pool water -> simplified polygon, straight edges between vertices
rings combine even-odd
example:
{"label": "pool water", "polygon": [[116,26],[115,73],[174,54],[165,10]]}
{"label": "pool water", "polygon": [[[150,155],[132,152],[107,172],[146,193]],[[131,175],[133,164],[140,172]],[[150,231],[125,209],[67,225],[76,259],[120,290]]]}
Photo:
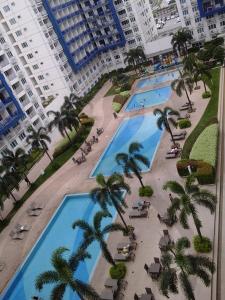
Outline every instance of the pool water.
{"label": "pool water", "polygon": [[[129,119],[125,119],[121,124],[113,138],[103,153],[94,169],[92,171],[90,176],[93,177],[97,176],[97,174],[101,173],[106,176],[109,176],[115,172],[123,174],[122,166],[119,166],[116,162],[115,158],[118,153],[123,152],[128,152],[129,145],[133,142],[137,142],[142,144],[143,148],[140,153],[148,158],[152,164],[154,157],[154,155],[160,142],[162,131],[158,129],[157,124],[156,126],[157,117],[152,114],[147,115],[143,115],[134,117]],[[142,164],[140,164],[142,171],[147,171],[151,169]]]}
{"label": "pool water", "polygon": [[134,111],[136,110],[157,105],[164,103],[170,98],[172,91],[170,86],[166,86],[161,88],[151,90],[141,93],[134,94],[130,99],[125,109],[126,112]]}
{"label": "pool water", "polygon": [[[79,229],[73,230],[71,224],[78,219],[82,219],[91,224],[94,214],[101,209],[99,205],[91,200],[88,194],[81,194],[77,195],[72,195],[65,197],[62,204],[49,223],[41,237],[36,244],[25,262],[19,269],[1,298],[3,300],[31,300],[32,296],[36,295],[40,297],[44,300],[50,299],[50,293],[53,286],[48,284],[44,286],[42,291],[38,292],[35,288],[35,280],[38,275],[43,272],[52,269],[50,262],[52,252],[57,248],[62,246],[67,248],[70,250],[64,257],[69,255],[76,250],[82,239],[84,233]],[[101,253],[99,245],[95,242],[88,247],[88,251],[92,257],[80,263],[80,264],[76,272],[76,277],[88,283]],[[72,292],[72,290],[68,288],[63,298],[65,300],[79,300],[80,298]],[[112,218],[104,218],[102,222],[102,226],[112,223]],[[113,206],[108,208],[113,217],[116,217],[116,212]]]}
{"label": "pool water", "polygon": [[173,80],[178,78],[179,77],[179,73],[178,71],[174,71],[172,72],[171,72],[159,75],[154,75],[148,78],[142,79],[137,83],[137,88],[143,88],[148,86],[152,87],[158,84],[164,83],[164,82]]}

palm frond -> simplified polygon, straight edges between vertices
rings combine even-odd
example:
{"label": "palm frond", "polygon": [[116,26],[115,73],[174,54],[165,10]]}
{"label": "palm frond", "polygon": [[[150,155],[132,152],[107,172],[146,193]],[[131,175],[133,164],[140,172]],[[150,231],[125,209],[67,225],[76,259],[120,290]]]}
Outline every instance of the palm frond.
{"label": "palm frond", "polygon": [[183,228],[185,229],[189,229],[188,219],[188,215],[187,211],[183,208],[180,213],[179,217],[179,221]]}
{"label": "palm frond", "polygon": [[112,223],[114,224],[110,224],[104,227],[103,231],[102,229],[102,234],[105,234],[116,231],[120,231],[124,233],[126,233],[126,229],[122,224],[118,223]]}
{"label": "palm frond", "polygon": [[57,272],[53,271],[47,271],[42,273],[36,278],[35,285],[36,289],[41,290],[45,284],[49,284],[56,283],[59,281],[59,277]]}
{"label": "palm frond", "polygon": [[92,229],[91,227],[86,221],[82,220],[77,220],[72,224],[72,228],[75,229],[77,228],[75,227],[78,227],[90,234],[92,233]]}
{"label": "palm frond", "polygon": [[191,300],[195,300],[194,291],[193,293],[193,288],[189,280],[188,281],[188,277],[185,273],[181,272],[179,275],[179,279],[180,279],[181,286],[187,299]]}
{"label": "palm frond", "polygon": [[89,300],[101,300],[101,299],[97,292],[88,284],[81,281],[77,279],[76,279],[71,288],[84,298],[87,298]]}
{"label": "palm frond", "polygon": [[164,190],[170,189],[169,190],[172,192],[179,195],[184,195],[185,193],[185,191],[181,184],[177,183],[179,182],[173,181],[167,181],[165,185],[163,187]]}
{"label": "palm frond", "polygon": [[94,215],[93,224],[95,231],[99,231],[101,228],[101,223],[103,218],[106,218],[111,216],[107,213],[109,212],[103,211],[99,211]]}
{"label": "palm frond", "polygon": [[217,203],[216,196],[210,192],[206,190],[202,190],[193,194],[192,193],[192,198],[196,203],[205,207],[209,209],[211,213],[215,212],[216,206],[216,201]]}
{"label": "palm frond", "polygon": [[143,148],[142,144],[141,144],[137,142],[134,142],[129,145],[129,149],[128,150],[130,154],[134,154],[135,152],[139,152],[141,148],[142,149]]}
{"label": "palm frond", "polygon": [[139,161],[143,164],[148,167],[150,166],[150,162],[148,158],[140,154],[134,154],[134,158]]}
{"label": "palm frond", "polygon": [[183,238],[179,238],[176,242],[175,246],[177,251],[179,252],[185,249],[186,249],[190,248],[191,244],[188,238],[186,237],[181,237]]}
{"label": "palm frond", "polygon": [[66,285],[62,283],[63,284],[59,284],[54,287],[51,293],[50,298],[52,300],[62,300],[66,289]]}

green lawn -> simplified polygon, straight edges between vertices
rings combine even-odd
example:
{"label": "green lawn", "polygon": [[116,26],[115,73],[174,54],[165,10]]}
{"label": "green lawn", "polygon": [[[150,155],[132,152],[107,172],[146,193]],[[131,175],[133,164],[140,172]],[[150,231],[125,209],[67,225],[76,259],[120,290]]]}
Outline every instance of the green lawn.
{"label": "green lawn", "polygon": [[[112,96],[118,94],[120,92],[120,88],[117,86],[113,85],[107,92],[104,97]],[[119,88],[119,92],[118,90]]]}
{"label": "green lawn", "polygon": [[[33,193],[36,190],[63,165],[67,161],[74,155],[75,151],[79,149],[80,145],[82,145],[84,141],[86,139],[90,132],[93,125],[94,124],[86,126],[85,126],[81,136],[80,134],[78,139],[74,138],[73,144],[72,144],[70,148],[65,151],[60,155],[55,158],[52,163],[49,164],[45,170],[43,175],[40,175],[35,182],[33,182],[31,187],[29,189],[24,195],[16,204],[12,210],[4,221],[0,222],[0,232],[7,226],[12,218],[18,210],[23,204]],[[42,199],[46,201],[48,200],[46,199]]]}
{"label": "green lawn", "polygon": [[[219,93],[220,75],[220,68],[216,68],[211,70],[212,78],[212,82],[208,80],[207,84],[211,91],[212,95],[207,107],[204,113],[199,122],[195,128],[188,137],[183,147],[182,154],[182,159],[190,158],[189,157],[190,153],[193,146],[196,140],[202,131],[210,124],[215,122],[217,118],[218,106]],[[206,101],[204,100],[198,100],[201,101]]]}

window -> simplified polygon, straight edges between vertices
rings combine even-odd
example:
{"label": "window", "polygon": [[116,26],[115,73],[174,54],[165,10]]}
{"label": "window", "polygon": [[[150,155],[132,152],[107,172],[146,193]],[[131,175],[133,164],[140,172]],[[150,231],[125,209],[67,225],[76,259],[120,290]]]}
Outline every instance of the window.
{"label": "window", "polygon": [[40,107],[39,106],[39,105],[36,101],[34,104],[35,109],[36,108]]}
{"label": "window", "polygon": [[8,50],[7,55],[9,58],[13,56],[12,52],[10,50],[9,52]]}
{"label": "window", "polygon": [[216,24],[212,24],[208,26],[209,30],[215,29],[216,28]]}
{"label": "window", "polygon": [[43,86],[44,91],[45,90],[49,90],[49,86],[48,85],[44,85],[46,86]]}
{"label": "window", "polygon": [[10,144],[11,147],[14,148],[18,145],[18,142],[15,140],[13,140]]}
{"label": "window", "polygon": [[221,21],[220,24],[220,26],[225,26],[225,21]]}
{"label": "window", "polygon": [[33,68],[34,70],[39,69],[39,67],[36,63],[34,66],[33,64]]}
{"label": "window", "polygon": [[203,28],[199,28],[198,27],[197,32],[200,33],[204,32],[204,29]]}
{"label": "window", "polygon": [[33,95],[33,92],[30,90],[29,89],[28,94],[30,97]]}
{"label": "window", "polygon": [[30,54],[27,54],[28,59],[29,59],[33,58],[33,54],[32,53],[28,53]]}
{"label": "window", "polygon": [[186,26],[192,25],[191,24],[191,22],[189,21],[187,21],[185,22]]}
{"label": "window", "polygon": [[9,20],[9,23],[12,25],[14,25],[16,22],[15,18],[13,18]]}
{"label": "window", "polygon": [[22,35],[22,32],[19,30],[15,32],[15,33],[17,37]]}
{"label": "window", "polygon": [[0,43],[3,44],[6,42],[4,38],[2,36],[0,39]]}
{"label": "window", "polygon": [[130,45],[135,43],[135,42],[134,38],[133,40],[129,40],[128,43]]}
{"label": "window", "polygon": [[125,30],[125,35],[130,35],[132,32],[132,30],[127,30],[126,32]]}
{"label": "window", "polygon": [[185,1],[187,0],[180,0],[180,4],[181,2],[182,4],[187,2]]}
{"label": "window", "polygon": [[195,20],[196,24],[197,23],[201,21],[200,17],[196,17]]}
{"label": "window", "polygon": [[24,139],[26,136],[24,132],[22,132],[19,136],[19,138],[21,141],[24,140]]}
{"label": "window", "polygon": [[43,80],[44,78],[44,76],[43,75],[39,75],[38,78],[39,80]]}
{"label": "window", "polygon": [[14,66],[15,71],[19,71],[20,69],[21,68],[17,65]]}
{"label": "window", "polygon": [[44,114],[41,114],[40,116],[43,121],[45,118],[46,118]]}
{"label": "window", "polygon": [[23,85],[27,82],[25,78],[22,78],[21,81]]}
{"label": "window", "polygon": [[28,46],[27,42],[25,42],[20,45],[24,48],[28,47]]}
{"label": "window", "polygon": [[184,9],[186,10],[183,10],[183,15],[188,15],[188,9]]}
{"label": "window", "polygon": [[3,7],[3,10],[6,12],[10,11],[10,7],[7,5]]}

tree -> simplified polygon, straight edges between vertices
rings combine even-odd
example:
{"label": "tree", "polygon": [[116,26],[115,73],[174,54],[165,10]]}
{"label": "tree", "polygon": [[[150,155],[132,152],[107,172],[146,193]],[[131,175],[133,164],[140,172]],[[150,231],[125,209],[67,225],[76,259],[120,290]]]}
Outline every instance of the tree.
{"label": "tree", "polygon": [[157,125],[160,130],[162,130],[164,125],[165,128],[169,133],[171,137],[173,144],[176,145],[176,143],[174,139],[170,125],[170,123],[175,127],[177,127],[177,122],[171,117],[174,115],[179,115],[179,113],[171,108],[169,107],[165,107],[164,110],[159,109],[157,108],[153,111],[154,115],[159,116],[157,120]]}
{"label": "tree", "polygon": [[184,54],[186,56],[188,52],[187,45],[189,42],[190,44],[193,38],[190,30],[186,28],[181,28],[183,29],[179,29],[176,33],[173,34],[171,41],[172,46],[175,51],[178,50],[180,54]]}
{"label": "tree", "polygon": [[75,129],[76,133],[79,127],[80,123],[77,113],[73,108],[73,110],[67,109],[63,107],[62,112],[64,119],[65,119],[65,123],[68,129],[71,131],[74,129]]}
{"label": "tree", "polygon": [[202,80],[204,86],[205,92],[207,91],[206,86],[206,79],[211,79],[212,77],[211,73],[210,72],[207,67],[203,64],[202,63],[199,63],[196,65],[196,69],[194,73],[196,77],[197,77]]}
{"label": "tree", "polygon": [[176,79],[172,81],[171,86],[172,88],[180,98],[182,96],[183,92],[184,91],[186,95],[191,111],[192,109],[192,103],[188,94],[188,90],[191,95],[193,88],[193,81],[190,75],[191,74],[187,72],[183,72],[183,74],[179,69],[179,74],[180,74],[179,78]]}
{"label": "tree", "polygon": [[[195,276],[199,277],[204,284],[207,288],[210,284],[210,277],[209,272],[214,274],[215,270],[215,265],[209,258],[205,256],[186,254],[185,251],[190,248],[190,241],[185,237],[184,237],[177,240],[175,244],[169,246],[166,253],[162,255],[161,259],[162,267],[162,271],[160,277],[160,289],[163,295],[169,298],[169,293],[178,294],[178,279],[179,279],[181,287],[185,295],[188,300],[195,300],[194,290],[191,283],[189,279],[190,276]],[[173,268],[170,266],[175,264],[177,268]]]}
{"label": "tree", "polygon": [[128,83],[129,78],[126,74],[122,73],[115,73],[117,74],[112,77],[112,82],[113,84],[121,87]]}
{"label": "tree", "polygon": [[15,152],[12,151],[8,149],[2,154],[2,163],[5,168],[11,171],[12,170],[16,171],[14,172],[19,172],[24,176],[25,180],[28,184],[31,184],[30,180],[28,179],[27,174],[26,172],[28,171],[27,166],[27,164],[29,160],[29,155],[21,148],[17,148]]}
{"label": "tree", "polygon": [[37,131],[32,127],[31,126],[28,130],[29,133],[26,139],[27,143],[31,144],[31,147],[34,149],[42,149],[46,154],[50,160],[51,161],[53,161],[49,153],[48,152],[48,146],[46,142],[51,142],[51,138],[48,136],[47,131],[44,127],[40,127]]}
{"label": "tree", "polygon": [[178,196],[174,197],[170,207],[169,206],[168,212],[171,217],[175,215],[178,211],[179,215],[179,220],[181,224],[184,229],[189,229],[188,216],[192,216],[196,229],[200,238],[202,239],[201,229],[202,223],[198,216],[196,205],[204,206],[209,209],[212,214],[215,210],[216,206],[216,196],[207,190],[201,189],[196,185],[194,183],[195,179],[191,176],[187,178],[187,179],[184,187],[176,181],[169,181],[164,185],[163,189],[167,190],[168,189],[172,192]]}
{"label": "tree", "polygon": [[82,262],[86,259],[92,257],[84,249],[80,248],[66,260],[62,256],[68,249],[64,247],[59,247],[52,253],[51,263],[54,269],[41,273],[36,279],[35,287],[40,291],[44,285],[49,284],[56,284],[52,290],[50,298],[52,300],[62,300],[67,287],[70,287],[81,299],[100,300],[100,298],[96,291],[88,284],[83,282],[78,278],[77,279],[74,275],[78,267],[80,262]]}
{"label": "tree", "polygon": [[19,182],[21,178],[19,173],[17,171],[11,170],[12,171],[6,170],[4,176],[3,174],[0,178],[0,191],[1,199],[5,200],[5,198],[12,197],[14,201],[14,203],[17,203],[17,199],[15,197],[12,192],[13,189],[19,190]]}
{"label": "tree", "polygon": [[139,64],[145,61],[146,59],[146,57],[142,47],[140,46],[138,46],[138,47],[134,49],[130,49],[129,52],[125,52],[125,57],[124,62],[125,64],[128,63],[128,65],[132,65],[134,67],[136,74],[137,72],[138,64]]}
{"label": "tree", "polygon": [[132,178],[132,176],[131,172],[133,172],[140,182],[141,186],[144,187],[144,185],[142,181],[141,170],[142,170],[139,164],[139,162],[148,167],[150,166],[150,162],[147,157],[144,156],[139,153],[140,151],[143,147],[142,145],[136,142],[130,144],[128,149],[128,153],[118,153],[116,156],[116,162],[123,167],[124,173],[126,177],[131,178]]}
{"label": "tree", "polygon": [[47,114],[48,116],[53,115],[53,120],[51,120],[48,126],[48,127],[51,132],[53,127],[57,127],[60,133],[63,137],[66,135],[69,141],[72,142],[67,130],[68,128],[68,124],[66,119],[62,108],[61,109],[60,111],[48,111]]}
{"label": "tree", "polygon": [[127,207],[125,202],[123,198],[122,192],[123,190],[129,193],[130,195],[130,189],[129,185],[125,182],[123,176],[119,174],[115,173],[114,173],[106,180],[102,174],[98,174],[96,178],[96,181],[98,185],[99,186],[91,190],[90,195],[93,201],[97,201],[102,209],[105,211],[109,212],[107,206],[107,205],[111,206],[113,205],[117,211],[126,229],[128,230],[128,228],[124,219],[122,215],[123,211],[122,206]]}
{"label": "tree", "polygon": [[224,60],[225,53],[224,48],[222,45],[219,45],[214,48],[212,59],[213,58],[217,60],[220,61],[221,64],[223,64]]}
{"label": "tree", "polygon": [[81,100],[82,99],[73,93],[72,92],[69,96],[65,96],[64,98],[64,102],[63,107],[67,109],[72,110],[74,109],[75,110],[80,107],[79,103]]}
{"label": "tree", "polygon": [[107,244],[104,239],[105,235],[111,232],[117,231],[121,231],[124,233],[128,232],[127,231],[125,227],[118,223],[115,223],[107,225],[103,228],[102,229],[101,223],[103,218],[110,217],[109,213],[105,211],[100,211],[95,214],[95,215],[93,219],[93,225],[89,225],[86,221],[82,220],[78,220],[73,223],[72,227],[75,229],[78,227],[84,230],[84,240],[81,246],[87,248],[92,242],[97,241],[100,246],[103,255],[108,262],[114,266],[115,266],[115,262],[109,250],[108,249]]}
{"label": "tree", "polygon": [[199,62],[199,60],[198,59],[194,53],[192,53],[188,54],[185,58],[184,56],[182,63],[183,61],[183,70],[186,72],[192,73],[196,70],[197,66],[197,65]]}

